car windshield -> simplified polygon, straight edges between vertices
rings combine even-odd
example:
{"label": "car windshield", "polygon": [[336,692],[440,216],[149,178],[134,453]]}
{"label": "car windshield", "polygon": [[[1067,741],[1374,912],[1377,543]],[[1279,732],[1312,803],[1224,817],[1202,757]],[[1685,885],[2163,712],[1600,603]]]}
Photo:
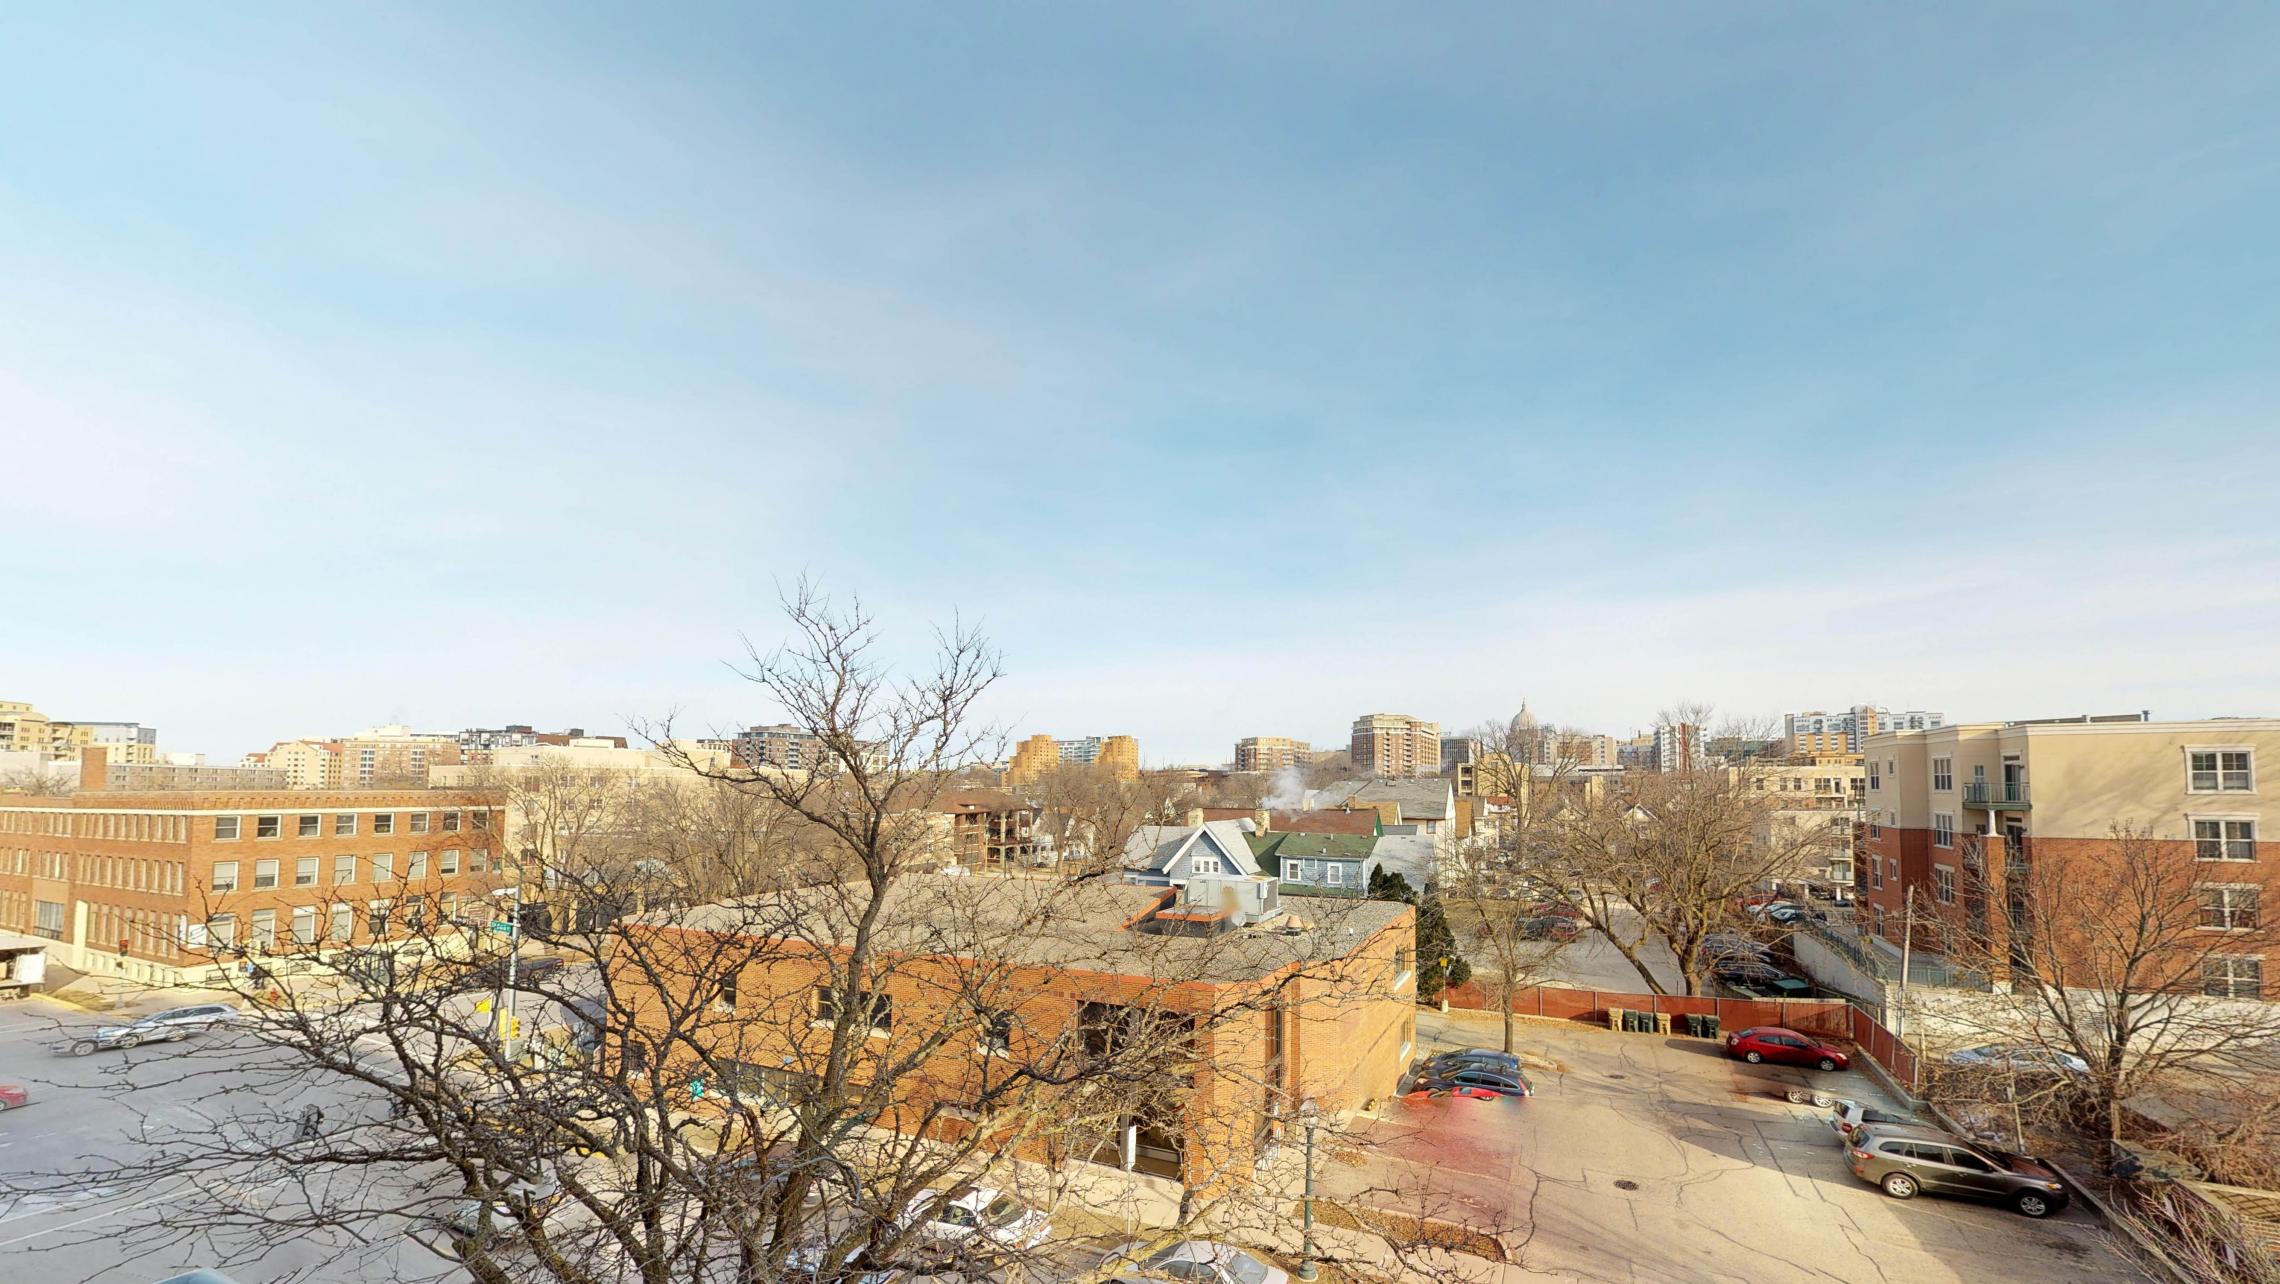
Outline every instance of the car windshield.
{"label": "car windshield", "polygon": [[1262,1284],[1268,1277],[1268,1268],[1261,1262],[1247,1254],[1235,1253],[1225,1258],[1221,1263],[1230,1275],[1240,1284]]}
{"label": "car windshield", "polygon": [[1028,1211],[1025,1205],[1009,1195],[1000,1194],[986,1205],[983,1211],[983,1217],[992,1226],[1004,1227],[1015,1223]]}

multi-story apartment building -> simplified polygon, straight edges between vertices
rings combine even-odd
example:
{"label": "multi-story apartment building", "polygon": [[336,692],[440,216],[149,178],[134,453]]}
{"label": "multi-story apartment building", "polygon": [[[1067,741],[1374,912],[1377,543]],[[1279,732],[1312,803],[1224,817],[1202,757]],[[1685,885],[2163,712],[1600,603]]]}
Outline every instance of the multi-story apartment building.
{"label": "multi-story apartment building", "polygon": [[750,727],[738,733],[734,741],[735,764],[748,768],[768,767],[790,771],[814,771],[825,761],[826,753],[822,741],[800,727],[790,724],[769,724]]}
{"label": "multi-story apartment building", "polygon": [[1862,705],[1834,713],[1818,710],[1785,715],[1783,752],[1790,757],[1833,754],[1861,754],[1866,738],[1888,732],[1932,730],[1945,726],[1945,716],[1941,713],[1915,710],[1896,713],[1878,706]]}
{"label": "multi-story apartment building", "polygon": [[1350,756],[1355,772],[1380,777],[1433,776],[1442,770],[1440,725],[1405,715],[1373,712],[1355,719],[1351,731]]}
{"label": "multi-story apartment building", "polygon": [[415,733],[400,724],[369,729],[339,741],[340,786],[351,788],[367,788],[382,784],[419,787],[426,785],[430,767],[460,764],[462,757],[456,736],[428,733]]}
{"label": "multi-story apartment building", "polygon": [[[820,1071],[832,1040],[816,1034],[853,1008],[870,1032],[854,1055],[898,1066],[892,1099],[875,1118],[876,1127],[923,1135],[966,1127],[983,1086],[1022,1082],[1026,1065],[1071,1070],[1070,1046],[1098,1048],[1120,1028],[1145,1027],[1166,1045],[1163,1080],[1159,1100],[1073,1133],[1052,1129],[1016,1156],[1097,1163],[1216,1191],[1222,1181],[1242,1178],[1306,1099],[1331,1116],[1390,1094],[1415,1048],[1414,910],[1396,902],[1313,902],[1303,921],[1282,914],[1270,889],[1265,910],[1245,911],[1220,895],[1233,880],[1197,874],[1182,887],[903,877],[865,923],[895,964],[871,974],[876,990],[849,997],[838,987],[848,946],[830,928],[851,890],[835,887],[814,914],[792,905],[760,915],[750,903],[696,907],[671,925],[636,925],[612,982],[632,1016],[613,1052],[640,1064],[685,1065],[710,1081],[699,1111],[727,1096],[778,1102]],[[807,924],[796,943],[772,939],[756,922],[794,912]],[[762,957],[728,979],[696,972],[707,960]],[[692,960],[686,980],[656,965],[670,959]],[[696,1069],[690,1041],[704,1045],[709,1069]],[[730,943],[751,933],[755,948]]]}
{"label": "multi-story apartment building", "polygon": [[1038,850],[1034,830],[1041,809],[1001,790],[972,788],[944,790],[933,799],[931,808],[945,826],[951,860],[965,868],[1002,871],[1037,864]]}
{"label": "multi-story apartment building", "polygon": [[283,772],[263,766],[238,766],[164,762],[145,764],[110,762],[105,769],[105,788],[115,791],[222,790],[271,790],[291,787]]}
{"label": "multi-story apartment building", "polygon": [[1759,761],[1747,768],[1751,791],[1769,796],[1775,806],[1765,819],[1765,828],[1820,829],[1832,832],[1825,863],[1810,876],[1848,888],[1854,885],[1855,852],[1854,834],[1866,812],[1865,767],[1853,755],[1836,753],[1783,763]]}
{"label": "multi-story apartment building", "polygon": [[464,762],[481,764],[490,762],[492,753],[505,749],[521,749],[542,746],[567,746],[575,742],[605,742],[621,750],[627,746],[623,736],[591,737],[581,728],[570,728],[557,732],[539,732],[528,724],[510,724],[500,728],[470,728],[460,731],[455,738]]}
{"label": "multi-story apartment building", "polygon": [[[2116,853],[2115,825],[2148,835],[2167,856],[2191,866],[2222,913],[2254,912],[2261,895],[2280,892],[2272,850],[2262,845],[2280,823],[2280,804],[2271,773],[2280,762],[2280,718],[2155,722],[2141,714],[2118,718],[1967,724],[1875,735],[1865,742],[1867,831],[1860,884],[1871,927],[1889,938],[1899,933],[1911,888],[1918,905],[1953,905],[1970,869],[2001,880],[2049,862],[2098,861]],[[2238,997],[2265,993],[2261,955],[2225,960],[2223,974],[2205,978],[2209,993]]]}
{"label": "multi-story apartment building", "polygon": [[336,789],[341,787],[341,746],[338,742],[307,740],[276,742],[270,750],[248,753],[241,761],[241,766],[274,770],[281,775],[288,789]]}
{"label": "multi-story apartment building", "polygon": [[1311,759],[1313,751],[1308,742],[1283,737],[1255,736],[1239,740],[1235,745],[1233,769],[1239,772],[1273,772],[1292,767],[1304,767]]}
{"label": "multi-story apartment building", "polygon": [[1664,773],[1700,770],[1714,764],[1702,727],[1695,724],[1682,722],[1659,724],[1653,731],[1653,770]]}
{"label": "multi-story apartment building", "polygon": [[75,757],[88,745],[104,746],[110,763],[137,765],[157,762],[157,729],[129,721],[51,719],[26,702],[0,701],[0,752],[36,752],[54,760]]}
{"label": "multi-story apartment building", "polygon": [[1008,767],[1007,782],[1016,784],[1035,783],[1063,765],[1096,767],[1121,779],[1138,779],[1139,761],[1136,739],[1126,735],[1094,736],[1068,740],[1057,740],[1046,734],[1036,734],[1020,742]]}
{"label": "multi-story apartment building", "polygon": [[254,955],[322,961],[343,949],[400,940],[417,928],[468,916],[488,922],[491,891],[502,878],[496,859],[501,822],[494,803],[478,795],[419,790],[363,791],[225,790],[117,792],[107,788],[109,766],[99,746],[83,757],[80,790],[66,798],[0,796],[0,928],[47,937],[54,957],[73,969],[166,984],[199,984],[215,980],[216,951],[244,947]]}

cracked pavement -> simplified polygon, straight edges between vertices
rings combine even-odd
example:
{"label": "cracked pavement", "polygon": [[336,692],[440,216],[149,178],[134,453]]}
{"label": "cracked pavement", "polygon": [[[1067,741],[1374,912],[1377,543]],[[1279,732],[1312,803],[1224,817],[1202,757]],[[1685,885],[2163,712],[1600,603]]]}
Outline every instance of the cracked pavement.
{"label": "cracked pavement", "polygon": [[[1504,1278],[1622,1284],[1716,1281],[1912,1284],[1999,1279],[2024,1284],[2133,1284],[2146,1278],[2110,1250],[2094,1217],[2079,1206],[2039,1223],[1999,1207],[1929,1197],[1897,1202],[1852,1176],[1819,1108],[1789,1104],[1781,1092],[1792,1076],[1834,1093],[1892,1107],[1865,1075],[1750,1067],[1725,1058],[1708,1042],[1529,1021],[1518,1033],[1538,1094],[1528,1101],[1391,1102],[1366,1127],[1381,1139],[1383,1154],[1368,1168],[1328,1176],[1329,1189],[1430,1184],[1429,1212],[1504,1230],[1519,1263]],[[1498,1046],[1498,1023],[1479,1014],[1420,1014],[1420,1054],[1448,1046]]]}

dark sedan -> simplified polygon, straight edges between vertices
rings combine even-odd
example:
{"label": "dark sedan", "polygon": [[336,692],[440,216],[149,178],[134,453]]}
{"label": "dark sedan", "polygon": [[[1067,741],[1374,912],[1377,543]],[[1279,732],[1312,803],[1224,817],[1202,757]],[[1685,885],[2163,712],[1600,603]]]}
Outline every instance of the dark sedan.
{"label": "dark sedan", "polygon": [[1523,1098],[1532,1095],[1533,1087],[1525,1074],[1517,1069],[1501,1069],[1482,1066],[1467,1066],[1441,1072],[1427,1071],[1414,1076],[1402,1095],[1412,1100],[1446,1097],[1485,1099],[1507,1097]]}

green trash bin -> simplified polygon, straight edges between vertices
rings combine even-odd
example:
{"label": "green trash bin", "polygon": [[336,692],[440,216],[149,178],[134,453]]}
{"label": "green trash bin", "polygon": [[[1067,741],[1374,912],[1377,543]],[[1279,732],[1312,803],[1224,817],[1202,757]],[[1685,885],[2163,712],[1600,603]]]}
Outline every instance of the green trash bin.
{"label": "green trash bin", "polygon": [[1703,1027],[1703,1037],[1717,1040],[1720,1036],[1720,1018],[1715,1014],[1705,1014],[1701,1019]]}

